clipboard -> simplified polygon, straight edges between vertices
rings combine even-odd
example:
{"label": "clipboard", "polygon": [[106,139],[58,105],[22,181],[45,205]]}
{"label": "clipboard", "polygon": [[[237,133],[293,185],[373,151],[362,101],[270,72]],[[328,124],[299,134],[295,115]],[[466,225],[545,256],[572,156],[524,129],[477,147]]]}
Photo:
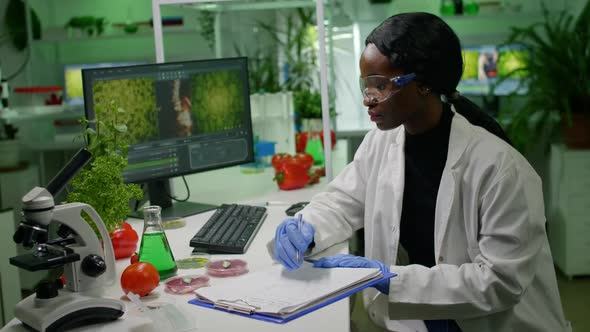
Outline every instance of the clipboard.
{"label": "clipboard", "polygon": [[312,312],[350,296],[360,291],[396,276],[394,273],[387,273],[380,278],[372,280],[345,291],[321,300],[319,303],[309,306],[298,312],[281,317],[256,312],[256,307],[252,307],[245,302],[239,300],[233,301],[225,301],[222,303],[213,303],[201,300],[197,298],[189,301],[188,303],[199,306],[238,315],[245,317],[278,324],[284,324]]}

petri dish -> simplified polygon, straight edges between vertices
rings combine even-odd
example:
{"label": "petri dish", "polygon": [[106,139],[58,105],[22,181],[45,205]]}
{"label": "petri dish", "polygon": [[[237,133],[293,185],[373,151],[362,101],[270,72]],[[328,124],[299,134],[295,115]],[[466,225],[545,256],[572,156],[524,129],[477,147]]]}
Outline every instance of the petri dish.
{"label": "petri dish", "polygon": [[207,271],[209,275],[217,277],[221,277],[236,276],[244,274],[248,272],[247,263],[246,261],[238,259],[230,259],[224,260],[213,261],[207,264]]}
{"label": "petri dish", "polygon": [[186,222],[183,218],[175,217],[168,217],[162,219],[162,225],[165,230],[177,229],[186,226]]}
{"label": "petri dish", "polygon": [[209,277],[204,275],[186,275],[184,276],[179,276],[167,279],[164,283],[166,292],[174,294],[184,294],[189,293],[197,289],[202,287],[209,286]]}
{"label": "petri dish", "polygon": [[176,260],[176,264],[178,269],[192,269],[201,268],[205,266],[209,263],[209,256],[207,255],[195,255],[188,258],[187,258]]}

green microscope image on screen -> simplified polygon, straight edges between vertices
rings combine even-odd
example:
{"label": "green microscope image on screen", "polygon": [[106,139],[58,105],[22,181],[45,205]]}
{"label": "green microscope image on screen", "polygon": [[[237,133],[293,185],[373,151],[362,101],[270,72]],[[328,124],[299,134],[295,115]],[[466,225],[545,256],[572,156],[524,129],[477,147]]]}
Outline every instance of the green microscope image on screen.
{"label": "green microscope image on screen", "polygon": [[124,136],[129,145],[152,140],[158,138],[158,110],[156,100],[156,94],[154,84],[154,79],[146,78],[138,78],[136,79],[126,79],[95,82],[92,87],[95,107],[100,104],[103,108],[113,101],[125,112],[119,113],[110,112],[97,115],[97,119],[101,121],[112,121],[116,115],[116,122],[126,124],[128,129]]}
{"label": "green microscope image on screen", "polygon": [[497,64],[498,73],[499,77],[523,78],[527,76],[526,71],[517,69],[522,69],[526,67],[528,60],[529,56],[527,52],[522,50],[516,49],[507,49],[499,52],[499,56]]}
{"label": "green microscope image on screen", "polygon": [[244,93],[238,71],[223,71],[207,73],[197,74],[191,77],[192,85],[193,117],[195,121],[195,128],[193,130],[201,134],[233,129],[241,126],[244,106]]}
{"label": "green microscope image on screen", "polygon": [[463,50],[462,52],[464,64],[464,69],[462,79],[476,79],[478,76],[478,64],[479,52],[470,50]]}

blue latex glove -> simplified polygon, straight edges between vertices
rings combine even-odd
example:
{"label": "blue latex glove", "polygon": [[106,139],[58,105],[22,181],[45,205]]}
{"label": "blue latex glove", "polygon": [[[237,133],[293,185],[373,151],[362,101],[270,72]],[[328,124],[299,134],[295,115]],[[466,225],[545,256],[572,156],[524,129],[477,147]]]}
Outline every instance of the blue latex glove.
{"label": "blue latex glove", "polygon": [[[382,262],[375,260],[371,260],[365,257],[363,257],[345,254],[339,254],[332,256],[322,258],[314,262],[313,266],[320,268],[332,268],[336,267],[359,268],[379,268],[384,275],[389,272],[389,268],[385,266]],[[389,279],[373,286],[382,293],[388,296],[389,292]]]}
{"label": "blue latex glove", "polygon": [[[302,226],[300,231],[298,225],[298,219],[290,217],[286,219],[277,227],[274,242],[274,255],[276,260],[277,260],[288,269],[291,270],[297,269],[302,265],[304,252],[306,252],[314,237],[315,231],[312,225],[302,220]],[[297,260],[297,253],[298,251],[301,258],[299,262]]]}

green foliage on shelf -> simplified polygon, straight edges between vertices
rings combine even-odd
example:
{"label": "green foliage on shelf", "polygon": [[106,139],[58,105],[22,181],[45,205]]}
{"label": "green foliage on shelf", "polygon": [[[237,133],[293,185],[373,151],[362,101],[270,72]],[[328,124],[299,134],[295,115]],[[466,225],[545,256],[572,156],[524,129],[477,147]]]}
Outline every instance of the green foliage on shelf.
{"label": "green foliage on shelf", "polygon": [[248,68],[250,93],[275,93],[281,91],[278,76],[278,69],[276,64],[277,60],[277,55],[267,48],[263,50],[259,45],[254,52],[250,51],[246,46],[244,51],[234,42],[234,50],[237,56],[248,56]]}
{"label": "green foliage on shelf", "polygon": [[103,33],[106,22],[105,17],[83,16],[76,16],[78,17],[73,17],[66,23],[65,27],[68,28],[78,29],[86,32],[88,36],[93,36],[96,32],[96,35],[100,35]]}
{"label": "green foliage on shelf", "polygon": [[[127,166],[127,154],[128,144],[124,137],[128,127],[120,119],[121,115],[125,113],[114,101],[103,104],[95,104],[96,120],[81,120],[84,125],[92,125],[85,132],[85,137],[88,141],[87,149],[92,155],[91,163],[73,178],[71,185],[72,189],[68,193],[67,202],[81,202],[91,205],[97,212],[110,232],[121,226],[131,211],[129,207],[129,201],[133,198],[138,200],[142,198],[143,192],[137,184],[125,184],[122,173]],[[85,216],[90,225],[96,230],[94,223]]]}
{"label": "green foliage on shelf", "polygon": [[[567,12],[562,12],[558,15],[551,15],[545,6],[543,7],[544,21],[523,28],[511,27],[511,34],[505,44],[521,44],[530,52],[530,56],[522,67],[516,68],[508,74],[506,79],[517,77],[521,79],[521,83],[529,89],[524,107],[514,107],[514,102],[500,110],[499,119],[506,128],[509,135],[518,149],[525,152],[529,150],[538,143],[538,138],[548,131],[552,132],[561,121],[571,122],[571,112],[590,112],[590,108],[586,109],[579,107],[590,99],[590,1],[588,1],[577,19]],[[504,80],[499,80],[499,84]]]}
{"label": "green foliage on shelf", "polygon": [[207,43],[208,47],[213,51],[215,46],[216,39],[215,38],[215,13],[211,11],[203,10],[199,12],[199,16],[198,21],[200,28],[200,35],[204,38]]}

